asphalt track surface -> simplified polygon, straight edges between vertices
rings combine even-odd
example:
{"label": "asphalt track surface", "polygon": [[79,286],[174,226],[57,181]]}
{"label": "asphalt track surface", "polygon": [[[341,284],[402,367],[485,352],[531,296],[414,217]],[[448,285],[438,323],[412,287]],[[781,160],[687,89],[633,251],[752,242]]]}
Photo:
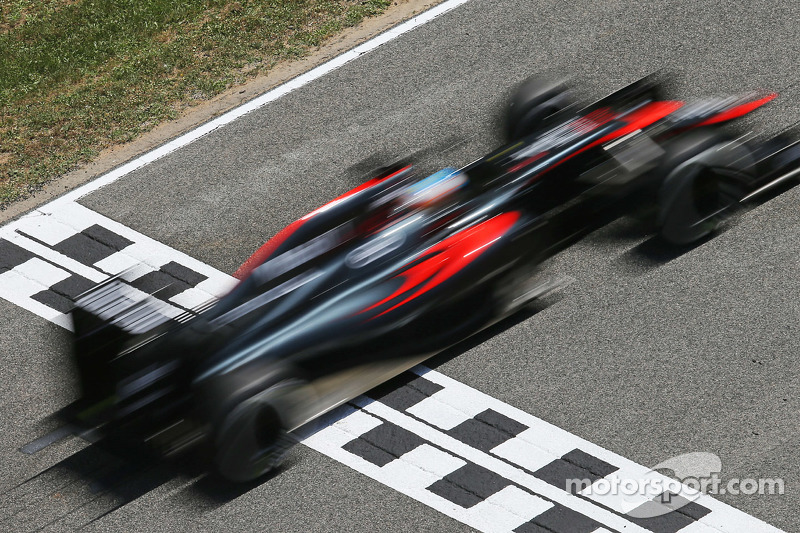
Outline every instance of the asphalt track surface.
{"label": "asphalt track surface", "polygon": [[[499,144],[498,115],[510,87],[530,73],[545,69],[577,75],[588,96],[599,96],[657,69],[670,68],[680,75],[671,88],[676,95],[716,94],[762,86],[781,91],[781,98],[739,126],[743,129],[778,131],[800,121],[800,96],[796,75],[800,50],[800,5],[794,2],[753,2],[737,8],[726,2],[662,2],[639,6],[623,2],[495,2],[473,0],[240,119],[82,199],[81,204],[229,274],[279,228],[348,189],[370,164],[416,153],[422,171],[464,164]],[[737,217],[721,235],[680,255],[658,248],[628,219],[596,232],[546,265],[547,273],[575,280],[536,314],[429,362],[437,371],[640,464],[651,465],[687,452],[708,451],[722,458],[723,478],[783,478],[785,495],[721,495],[718,499],[787,531],[800,531],[800,468],[797,446],[800,377],[795,359],[800,343],[798,204],[800,189],[791,190]],[[242,488],[222,487],[157,470],[129,483],[126,506],[96,502],[87,531],[256,531],[461,531],[467,527],[306,447],[295,448],[286,469],[263,483]],[[0,529],[15,531],[44,525],[87,494],[96,494],[98,480],[85,481],[82,472],[102,454],[78,439],[66,439],[29,456],[18,448],[57,427],[46,417],[75,397],[75,382],[66,372],[65,330],[0,300],[3,412],[0,430],[0,488],[7,494]],[[56,463],[64,468],[9,493]],[[52,492],[64,484],[61,475],[76,480],[71,492]],[[51,530],[69,528],[70,522],[55,522]],[[73,526],[87,523],[73,514]]]}

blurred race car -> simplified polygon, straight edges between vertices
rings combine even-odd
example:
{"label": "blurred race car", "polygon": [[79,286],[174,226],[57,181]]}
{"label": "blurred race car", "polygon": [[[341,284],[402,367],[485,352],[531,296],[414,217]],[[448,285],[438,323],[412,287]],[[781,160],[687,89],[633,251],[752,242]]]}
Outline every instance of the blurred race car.
{"label": "blurred race car", "polygon": [[84,395],[72,411],[75,421],[168,455],[192,449],[202,450],[217,472],[234,481],[252,480],[274,468],[293,441],[292,430],[521,309],[549,288],[535,277],[536,265],[588,232],[624,213],[638,216],[668,243],[686,245],[707,237],[740,202],[795,177],[800,167],[800,149],[795,141],[782,135],[763,141],[736,139],[722,125],[774,99],[774,93],[688,102],[662,99],[657,83],[644,79],[584,108],[574,105],[564,84],[534,77],[519,88],[509,104],[506,145],[460,169],[449,168],[420,179],[411,165],[397,164],[288,226],[250,257],[235,274],[242,282],[217,303],[169,321],[154,320],[150,298],[133,299],[121,279],[112,279],[81,296],[74,310],[74,351]]}

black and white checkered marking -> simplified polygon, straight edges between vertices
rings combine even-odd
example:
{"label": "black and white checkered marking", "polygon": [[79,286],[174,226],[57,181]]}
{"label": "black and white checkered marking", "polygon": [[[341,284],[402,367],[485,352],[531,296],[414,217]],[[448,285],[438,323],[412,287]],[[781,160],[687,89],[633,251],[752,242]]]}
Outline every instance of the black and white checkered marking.
{"label": "black and white checkered marking", "polygon": [[134,231],[76,203],[67,202],[46,206],[0,229],[0,296],[44,318],[67,328],[72,327],[67,315],[79,295],[117,274],[127,288],[126,296],[134,302],[153,296],[150,306],[165,320],[220,297],[234,284],[230,277],[194,259]]}
{"label": "black and white checkered marking", "polygon": [[589,533],[605,531],[599,523],[560,504],[554,504],[551,508],[529,521],[516,528],[514,533]]}
{"label": "black and white checkered marking", "polygon": [[[382,387],[329,415],[328,424],[302,441],[307,445],[439,511],[484,532],[603,533],[613,531],[666,533],[778,531],[767,524],[702,494],[659,495],[632,502],[618,497],[568,491],[564,483],[570,475],[595,482],[615,476],[634,479],[660,475],[436,372],[420,367],[402,377],[403,385]],[[147,300],[147,305],[157,305],[165,317],[173,317],[224,294],[236,282],[231,277],[75,203],[64,201],[51,204],[0,229],[0,296],[65,328],[71,325],[65,313],[83,291],[118,274],[126,303]],[[630,509],[647,509],[660,505],[670,512],[653,518],[640,518]],[[52,435],[44,442],[35,441],[26,453],[33,453],[54,439]]]}
{"label": "black and white checkered marking", "polygon": [[[589,484],[593,483],[618,470],[618,468],[589,454],[578,449],[574,449],[561,457],[551,462],[534,472],[535,476],[557,487],[570,489],[573,493],[578,494],[578,487],[568,487],[568,480],[589,480]],[[586,487],[580,487],[581,490]]]}
{"label": "black and white checkered marking", "polygon": [[487,409],[478,414],[473,418],[468,420],[449,430],[448,434],[477,449],[488,452],[506,443],[528,428],[524,425],[491,409]]}
{"label": "black and white checkered marking", "polygon": [[[545,533],[573,532],[632,531],[657,533],[777,530],[708,496],[686,490],[686,494],[647,497],[631,502],[630,497],[584,494],[581,486],[569,491],[568,479],[588,479],[590,484],[616,476],[634,479],[663,476],[431,370],[420,367],[400,379],[401,386],[378,388],[329,418],[330,424],[302,441],[307,445],[462,522],[482,531],[540,532]],[[664,513],[656,516],[636,512],[656,507]]]}
{"label": "black and white checkered marking", "polygon": [[512,484],[511,482],[488,469],[472,463],[468,463],[429,486],[427,490],[465,508],[470,508],[484,501]]}
{"label": "black and white checkered marking", "polygon": [[402,374],[396,378],[374,389],[368,393],[368,396],[390,407],[399,411],[403,411],[416,405],[427,398],[445,388],[432,382],[409,371]]}
{"label": "black and white checkered marking", "polygon": [[398,425],[348,405],[344,409],[345,416],[303,441],[307,445],[331,456],[365,474],[481,531],[512,531],[553,506],[551,502],[528,491],[500,475],[436,444]]}
{"label": "black and white checkered marking", "polygon": [[354,454],[378,466],[384,466],[422,445],[425,441],[413,433],[393,424],[384,423],[366,432],[343,446],[344,450]]}

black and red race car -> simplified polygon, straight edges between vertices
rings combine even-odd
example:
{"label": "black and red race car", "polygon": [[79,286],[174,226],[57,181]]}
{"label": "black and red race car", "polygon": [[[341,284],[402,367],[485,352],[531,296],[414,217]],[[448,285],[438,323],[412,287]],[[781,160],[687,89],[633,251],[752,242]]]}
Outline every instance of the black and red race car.
{"label": "black and red race car", "polygon": [[581,109],[573,103],[563,84],[535,78],[520,86],[509,106],[506,145],[460,169],[447,169],[420,179],[411,165],[397,164],[288,226],[249,258],[235,274],[242,281],[228,295],[206,309],[148,328],[147,302],[127,300],[114,279],[82,295],[74,311],[74,351],[84,395],[71,412],[75,421],[170,455],[189,449],[203,450],[217,471],[236,482],[256,478],[274,467],[292,442],[292,430],[523,308],[548,288],[534,276],[537,264],[595,228],[620,215],[638,216],[668,243],[685,246],[711,235],[729,211],[745,200],[788,180],[800,172],[800,145],[784,135],[760,141],[740,139],[724,130],[724,124],[774,99],[774,93],[686,102],[661,98],[658,85],[645,79]]}

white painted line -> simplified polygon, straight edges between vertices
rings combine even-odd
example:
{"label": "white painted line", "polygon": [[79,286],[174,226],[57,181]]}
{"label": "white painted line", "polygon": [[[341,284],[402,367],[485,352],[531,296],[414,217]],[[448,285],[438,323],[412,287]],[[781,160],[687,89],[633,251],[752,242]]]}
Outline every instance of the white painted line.
{"label": "white painted line", "polygon": [[508,440],[502,443],[491,450],[491,453],[523,467],[532,472],[534,472],[560,457],[544,451],[538,446],[531,443],[536,442],[538,434],[535,429],[527,429],[514,438]]}
{"label": "white painted line", "polygon": [[94,266],[110,275],[116,275],[124,271],[132,268],[139,264],[138,260],[123,252],[118,252],[106,258],[95,263]]}
{"label": "white painted line", "polygon": [[[119,275],[119,277],[124,280],[130,282],[134,281],[151,272],[157,271],[159,267],[154,267],[150,264],[146,264],[141,260],[134,257],[130,257],[133,259],[133,266],[123,271]],[[136,253],[137,249],[132,245],[125,249],[130,250]]]}
{"label": "white painted line", "polygon": [[[701,522],[695,522],[690,524],[684,528],[680,530],[680,533],[718,533],[725,530],[718,529],[705,524]],[[751,531],[757,531],[755,530],[748,530]]]}
{"label": "white painted line", "polygon": [[193,287],[182,292],[170,298],[169,301],[175,303],[175,304],[187,309],[192,309],[197,308],[210,301],[209,293],[196,287]]}
{"label": "white painted line", "polygon": [[372,429],[382,424],[381,420],[349,405],[343,405],[320,418],[319,424],[313,424],[312,428],[306,427],[302,428],[296,432],[302,443],[327,455],[325,450],[338,449]]}
{"label": "white painted line", "polygon": [[337,459],[332,453],[337,453],[336,450],[342,454],[346,453],[341,448],[356,438],[353,434],[332,425],[324,428],[304,438],[301,442],[307,446],[333,458]]}
{"label": "white painted line", "polygon": [[339,420],[333,424],[333,427],[346,433],[354,439],[383,424],[379,419],[369,415],[362,411],[349,408],[353,410],[349,415]]}
{"label": "white painted line", "polygon": [[382,474],[390,478],[396,479],[398,483],[411,490],[423,490],[466,464],[463,460],[427,444],[423,444],[399,458],[381,467]]}
{"label": "white painted line", "polygon": [[553,507],[553,503],[533,495],[514,486],[508,486],[467,510],[480,530],[493,533],[512,531],[544,512]]}
{"label": "white painted line", "polygon": [[44,290],[49,286],[28,278],[13,268],[12,270],[0,273],[0,296],[5,297],[6,294],[26,298]]}
{"label": "white painted line", "polygon": [[448,387],[434,394],[408,409],[407,412],[427,422],[445,430],[449,430],[483,412],[487,407],[480,402],[481,397],[475,394],[469,389]]}
{"label": "white painted line", "polygon": [[238,107],[195,129],[188,132],[157,148],[140,156],[92,181],[50,202],[48,206],[55,206],[73,202],[86,195],[114,182],[136,170],[145,166],[191,143],[207,134],[236,120],[337,69],[359,57],[436,18],[468,2],[470,0],[447,0],[434,7],[396,26],[360,45]]}
{"label": "white painted line", "polygon": [[42,285],[46,288],[51,286],[70,277],[70,273],[47,262],[37,257],[34,257],[13,269],[28,279]]}
{"label": "white painted line", "polygon": [[[406,484],[410,481],[408,476],[397,476],[394,470],[397,466],[387,469],[379,467],[342,449],[341,445],[337,445],[337,439],[331,435],[329,431],[333,425],[318,432],[326,434],[319,438],[315,435],[303,441],[304,444],[317,451],[338,461],[356,471],[420,502],[439,512],[468,525],[463,508],[443,498],[428,491],[412,478],[412,484]],[[418,468],[410,464],[409,468]],[[337,429],[339,433],[346,434]]]}
{"label": "white painted line", "polygon": [[17,228],[30,236],[51,246],[53,246],[74,235],[86,228],[80,228],[77,232],[74,227],[66,225],[54,220],[50,217],[42,216],[38,211],[34,211],[32,216],[28,216],[20,219]]}
{"label": "white painted line", "polygon": [[127,247],[122,252],[137,260],[140,265],[145,265],[150,268],[143,270],[136,276],[139,277],[144,274],[149,270],[157,270],[162,266],[170,262],[172,255],[170,250],[156,249],[148,242],[137,242]]}

